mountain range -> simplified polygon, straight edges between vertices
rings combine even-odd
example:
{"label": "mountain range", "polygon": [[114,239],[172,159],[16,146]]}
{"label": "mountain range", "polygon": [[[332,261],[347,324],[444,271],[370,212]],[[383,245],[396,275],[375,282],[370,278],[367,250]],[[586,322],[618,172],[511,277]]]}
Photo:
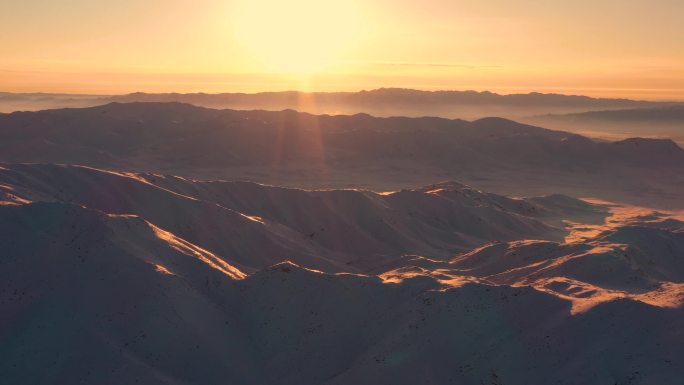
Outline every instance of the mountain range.
{"label": "mountain range", "polygon": [[487,91],[430,91],[396,88],[382,88],[355,92],[306,92],[292,91],[249,93],[147,93],[139,92],[121,95],[93,95],[26,93],[0,93],[0,112],[11,112],[19,110],[37,110],[70,107],[89,107],[115,102],[181,102],[209,108],[251,110],[255,109],[276,110],[290,109],[317,114],[346,114],[367,113],[378,116],[439,116],[449,118],[476,119],[489,116],[497,116],[517,119],[521,117],[543,114],[580,112],[596,110],[657,107],[677,104],[672,102],[660,102],[624,99],[596,98],[584,96],[534,92],[523,94],[499,94]]}
{"label": "mountain range", "polygon": [[387,194],[347,190],[310,191],[236,182],[203,182],[170,176],[106,171],[80,166],[40,164],[3,164],[0,174],[1,313],[0,318],[0,370],[8,383],[180,384],[185,383],[375,384],[450,383],[524,384],[531,383],[672,383],[681,379],[684,287],[684,222],[668,213],[586,202],[560,195],[513,199],[450,183]]}
{"label": "mountain range", "polygon": [[308,188],[364,188],[376,191],[391,191],[455,179],[474,187],[508,195],[537,195],[560,193],[578,197],[586,196],[681,209],[681,195],[684,190],[684,151],[670,139],[633,138],[612,142],[595,141],[581,135],[535,127],[500,118],[487,118],[471,121],[436,118],[378,118],[366,114],[348,115],[314,115],[287,110],[278,112],[260,111],[217,110],[176,103],[114,103],[97,107],[0,114],[0,161],[12,163],[31,162],[76,164],[108,169],[158,173],[205,179],[246,180],[269,184]]}
{"label": "mountain range", "polygon": [[670,139],[630,137],[611,142],[494,117],[471,120],[424,117],[378,117],[367,114],[325,115],[294,111],[216,109],[175,102],[114,102],[98,106],[0,114],[0,382],[11,384],[450,384],[668,384],[681,382],[684,351],[684,150]]}

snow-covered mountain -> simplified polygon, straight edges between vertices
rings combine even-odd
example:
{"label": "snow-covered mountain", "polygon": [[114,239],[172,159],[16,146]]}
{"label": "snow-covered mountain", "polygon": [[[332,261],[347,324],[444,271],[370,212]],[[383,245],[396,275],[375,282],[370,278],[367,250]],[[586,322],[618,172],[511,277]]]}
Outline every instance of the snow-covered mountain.
{"label": "snow-covered mountain", "polygon": [[167,175],[104,171],[88,167],[47,164],[3,164],[0,170],[0,283],[0,371],[6,383],[285,384],[345,384],[482,383],[486,384],[675,383],[681,378],[684,320],[684,226],[675,214],[591,203],[560,195],[516,199],[480,191],[452,182],[390,193],[352,190],[299,190],[244,182],[198,181]]}
{"label": "snow-covered mountain", "polygon": [[668,384],[681,382],[684,361],[684,150],[670,140],[633,138],[614,142],[597,142],[582,136],[494,118],[469,121],[432,118],[377,118],[369,115],[331,116],[293,112],[214,110],[178,103],[117,103],[98,107],[0,115],[0,325],[0,384],[399,384]]}
{"label": "snow-covered mountain", "polygon": [[[227,258],[228,262],[249,272],[281,261],[285,256],[299,264],[330,272],[346,271],[361,272],[374,271],[406,254],[415,254],[445,260],[457,253],[497,240],[505,241],[526,238],[561,240],[567,232],[559,222],[569,215],[560,208],[542,204],[543,198],[517,199],[481,192],[459,184],[446,183],[419,189],[380,194],[369,191],[349,190],[331,190],[309,191],[268,186],[245,182],[200,182],[172,176],[110,172],[86,167],[45,164],[12,164],[0,168],[0,190],[20,200],[33,201],[66,202],[113,214],[136,215],[193,243]],[[571,198],[556,197],[555,201],[574,204],[573,215],[601,218],[606,210]]]}

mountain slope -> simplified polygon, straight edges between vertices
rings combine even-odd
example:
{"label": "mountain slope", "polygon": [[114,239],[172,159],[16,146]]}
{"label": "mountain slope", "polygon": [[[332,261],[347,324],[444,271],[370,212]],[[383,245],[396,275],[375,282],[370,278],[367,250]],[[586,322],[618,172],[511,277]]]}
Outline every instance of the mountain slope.
{"label": "mountain slope", "polygon": [[523,238],[562,239],[566,234],[560,221],[578,215],[600,219],[605,213],[600,207],[578,203],[578,208],[571,214],[518,199],[485,193],[455,184],[436,185],[420,190],[407,190],[389,194],[350,190],[310,191],[275,187],[243,182],[198,182],[176,177],[147,174],[114,173],[85,167],[35,164],[5,165],[0,171],[0,190],[20,201],[68,202],[115,214],[135,214],[163,229],[224,257],[226,261],[247,271],[266,267],[287,257],[307,266],[327,271],[366,271],[375,270],[405,254],[418,254],[445,260],[455,254],[494,240],[511,240]]}
{"label": "mountain slope", "polygon": [[[4,164],[0,169],[0,307],[0,372],[7,383],[284,384],[407,384],[424,383],[547,384],[607,383],[628,384],[677,383],[684,365],[683,253],[682,223],[664,213],[635,212],[632,217],[617,218],[616,212],[561,195],[516,199],[478,191],[453,182],[382,194],[365,191],[309,191],[237,182],[199,182],[172,176],[104,171],[86,167],[42,164]],[[450,255],[447,245],[466,247],[458,233],[469,234],[480,242],[492,236],[509,236],[517,241],[491,243],[441,260],[414,255],[388,254],[387,264],[364,267],[378,276],[349,274],[356,267],[333,259],[331,251],[348,257],[371,244],[360,241],[367,236],[383,248],[432,247]],[[552,229],[568,217],[585,236],[566,242],[518,240],[533,235],[563,236]],[[307,236],[307,247],[327,255],[296,253],[307,249],[292,238],[321,223],[331,226],[335,234]],[[268,267],[268,262],[292,257],[317,265],[329,260],[331,275],[284,261]],[[225,250],[245,250],[243,254],[223,255],[178,233]],[[229,262],[237,257],[248,269]],[[603,230],[592,234],[591,225]]]}
{"label": "mountain slope", "polygon": [[670,307],[680,307],[684,301],[684,228],[672,229],[628,225],[619,226],[588,241],[564,243],[537,241],[519,241],[493,244],[456,256],[448,266],[441,266],[445,273],[456,275],[464,274],[478,277],[492,283],[512,285],[529,285],[573,300],[574,310],[580,312],[597,304],[626,297],[659,306]]}
{"label": "mountain slope", "polygon": [[[461,287],[435,291],[436,281],[409,279],[400,284],[387,284],[374,277],[321,274],[285,262],[237,281],[206,263],[195,264],[192,271],[175,265],[173,275],[120,251],[108,233],[103,238],[99,226],[110,221],[103,215],[70,205],[37,204],[0,208],[1,223],[15,223],[22,210],[47,210],[52,223],[30,220],[28,225],[11,226],[3,235],[3,244],[19,238],[19,253],[3,254],[1,273],[4,305],[0,368],[6,381],[21,383],[132,383],[169,384],[192,383],[215,384],[226,383],[336,384],[353,383],[396,384],[429,383],[546,383],[573,384],[578,382],[645,383],[677,381],[682,363],[682,310],[667,310],[624,300],[602,305],[574,317],[565,301],[533,289],[470,283]],[[55,238],[60,246],[47,251],[31,245],[37,235],[57,230],[65,231]],[[71,234],[81,236],[77,242],[63,242]],[[53,215],[54,205],[66,213],[61,217]],[[73,261],[79,252],[85,261]],[[84,222],[82,215],[95,217]]]}
{"label": "mountain slope", "polygon": [[[136,217],[114,216],[72,205],[57,203],[36,203],[15,206],[0,206],[0,242],[3,246],[0,272],[2,313],[0,317],[0,352],[3,381],[11,383],[130,383],[137,380],[146,383],[180,383],[188,380],[201,381],[218,378],[249,383],[252,360],[248,354],[250,345],[244,337],[226,328],[232,317],[220,308],[220,289],[245,275],[215,256],[156,228]],[[235,362],[235,367],[224,368],[223,359]],[[199,343],[203,348],[188,354]]]}

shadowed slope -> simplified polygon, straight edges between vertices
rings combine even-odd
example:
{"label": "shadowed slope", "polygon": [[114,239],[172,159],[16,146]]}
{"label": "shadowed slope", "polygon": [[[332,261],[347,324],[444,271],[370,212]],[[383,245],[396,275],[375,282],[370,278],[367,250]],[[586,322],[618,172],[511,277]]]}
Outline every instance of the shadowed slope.
{"label": "shadowed slope", "polygon": [[[7,383],[91,383],[110,384],[140,381],[150,384],[176,383],[190,380],[203,382],[218,379],[250,383],[250,366],[254,363],[247,340],[226,326],[235,322],[229,314],[220,310],[221,288],[244,277],[242,273],[211,254],[168,234],[160,237],[157,229],[137,217],[108,215],[73,205],[57,203],[37,203],[17,206],[0,206],[0,242],[3,246],[0,271],[2,311],[0,317],[0,354],[3,358],[0,368]],[[237,364],[229,369],[222,365],[227,360]]]}

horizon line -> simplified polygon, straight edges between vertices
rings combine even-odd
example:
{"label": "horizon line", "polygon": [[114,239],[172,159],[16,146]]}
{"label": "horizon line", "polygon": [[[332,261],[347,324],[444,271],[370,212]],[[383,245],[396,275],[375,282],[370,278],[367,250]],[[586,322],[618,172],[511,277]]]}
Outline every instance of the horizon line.
{"label": "horizon line", "polygon": [[[593,96],[588,93],[574,93],[558,91],[539,91],[540,88],[532,88],[526,92],[510,92],[492,91],[492,89],[455,88],[435,89],[392,86],[386,87],[381,86],[370,88],[362,88],[354,90],[341,90],[337,91],[323,90],[311,90],[293,89],[254,91],[249,92],[241,91],[220,91],[216,92],[196,91],[175,91],[153,92],[140,90],[118,93],[98,93],[55,91],[5,91],[0,89],[0,94],[25,95],[56,95],[90,97],[107,97],[126,96],[138,94],[153,95],[166,95],[170,94],[185,95],[246,95],[299,93],[300,94],[354,94],[386,90],[401,91],[414,91],[428,93],[466,93],[489,94],[500,96],[537,95],[576,97],[580,97],[598,100],[619,100],[643,102],[684,102],[684,99],[655,99],[633,98],[625,96]],[[634,91],[658,91],[661,89],[628,89]],[[618,90],[613,88],[592,88],[596,90]]]}

